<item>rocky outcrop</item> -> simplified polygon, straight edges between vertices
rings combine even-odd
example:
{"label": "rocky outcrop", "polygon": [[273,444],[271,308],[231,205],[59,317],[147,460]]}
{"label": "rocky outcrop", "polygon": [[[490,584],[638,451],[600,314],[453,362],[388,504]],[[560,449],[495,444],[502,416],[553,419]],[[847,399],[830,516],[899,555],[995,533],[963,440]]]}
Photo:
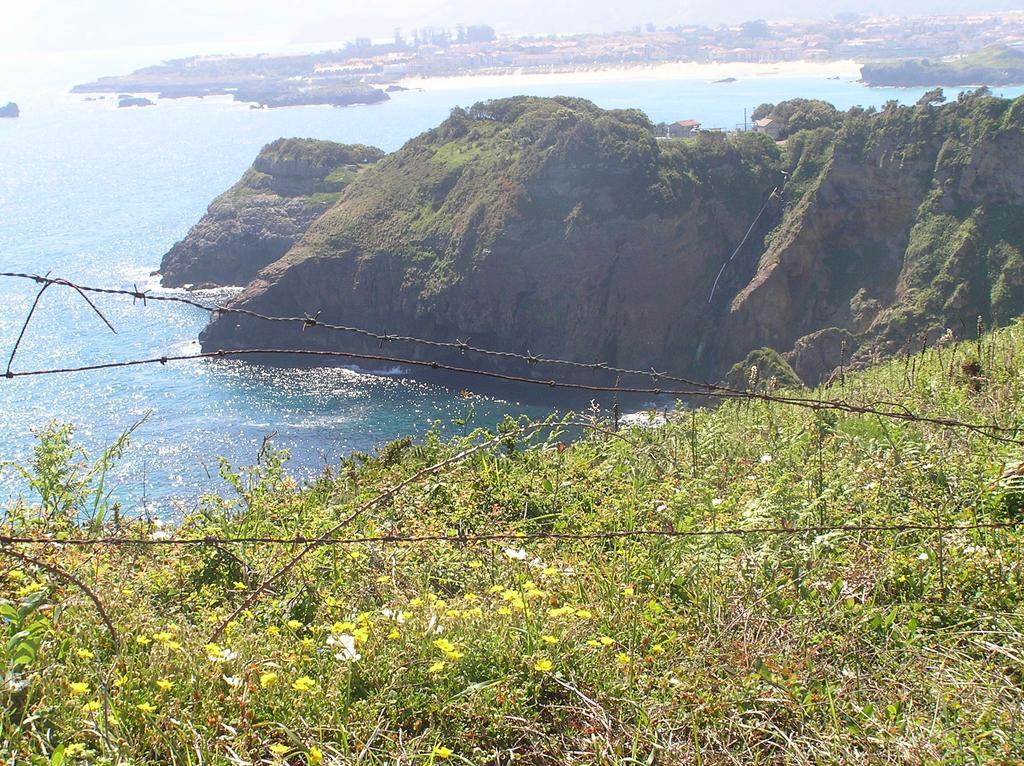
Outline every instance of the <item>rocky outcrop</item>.
{"label": "rocky outcrop", "polygon": [[140,107],[154,106],[156,102],[144,97],[136,97],[124,95],[120,95],[118,101],[117,108]]}
{"label": "rocky outcrop", "polygon": [[[771,189],[780,181],[779,150],[769,138],[750,134],[730,143],[712,135],[696,143],[674,142],[663,150],[654,139],[649,121],[637,112],[607,112],[575,99],[513,99],[458,112],[439,128],[414,140],[355,180],[287,255],[262,271],[239,298],[239,305],[268,313],[319,312],[322,320],[445,340],[469,336],[477,344],[581,359],[680,368],[692,363],[703,334],[714,333],[706,294],[726,254],[742,236]],[[269,327],[232,315],[229,321],[214,321],[201,336],[205,348],[245,347],[250,345],[379,348],[314,327],[297,337],[293,327]],[[390,351],[434,356],[438,350],[393,344]]]}
{"label": "rocky outcrop", "polygon": [[283,256],[338,197],[342,189],[363,169],[379,159],[383,153],[370,147],[345,145],[307,139],[282,139],[265,146],[251,168],[236,185],[213,201],[204,217],[163,258],[160,269],[161,283],[168,287],[243,285],[253,279],[259,270]]}
{"label": "rocky outcrop", "polygon": [[840,346],[845,347],[845,362],[856,367],[934,340],[951,330],[967,336],[981,319],[986,323],[1009,321],[1024,310],[1024,99],[1012,102],[982,94],[945,106],[890,107],[883,115],[849,117],[831,145],[831,156],[803,197],[790,208],[749,283],[737,294],[724,321],[720,349],[724,358],[743,355],[753,343],[789,352],[789,360],[803,380],[820,380],[842,363]]}
{"label": "rocky outcrop", "polygon": [[[1011,102],[980,93],[943,106],[889,107],[880,113],[851,110],[839,124],[794,132],[785,147],[754,133],[656,142],[650,121],[635,111],[604,111],[577,99],[508,99],[457,111],[445,122],[359,175],[286,253],[265,267],[237,298],[237,306],[268,314],[319,313],[324,321],[448,341],[469,336],[474,344],[527,353],[719,377],[754,350],[775,349],[806,383],[816,383],[840,366],[853,367],[947,333],[972,333],[979,315],[987,325],[1024,313],[1024,101]],[[378,344],[313,327],[298,333],[294,327],[228,314],[213,320],[200,339],[206,349],[267,346],[379,351]],[[394,344],[388,350],[409,357],[446,358],[438,349]],[[473,359],[473,365],[507,367],[501,360]],[[518,373],[547,374],[542,365]],[[734,250],[755,221],[742,249]]]}
{"label": "rocky outcrop", "polygon": [[9,102],[0,108],[0,118],[16,118],[20,116],[20,111],[18,105],[13,102]]}

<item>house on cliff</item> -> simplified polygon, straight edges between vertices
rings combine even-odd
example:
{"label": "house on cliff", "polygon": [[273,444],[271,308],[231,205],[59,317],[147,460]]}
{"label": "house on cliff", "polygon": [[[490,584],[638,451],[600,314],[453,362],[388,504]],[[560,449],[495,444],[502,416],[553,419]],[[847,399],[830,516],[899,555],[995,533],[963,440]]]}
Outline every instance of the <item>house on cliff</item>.
{"label": "house on cliff", "polygon": [[779,124],[771,118],[766,117],[761,119],[755,120],[753,124],[753,128],[754,132],[764,133],[774,140],[778,140],[780,135],[781,128]]}
{"label": "house on cliff", "polygon": [[692,119],[687,119],[674,122],[669,125],[667,131],[668,137],[673,138],[689,137],[699,130],[701,124],[698,120]]}

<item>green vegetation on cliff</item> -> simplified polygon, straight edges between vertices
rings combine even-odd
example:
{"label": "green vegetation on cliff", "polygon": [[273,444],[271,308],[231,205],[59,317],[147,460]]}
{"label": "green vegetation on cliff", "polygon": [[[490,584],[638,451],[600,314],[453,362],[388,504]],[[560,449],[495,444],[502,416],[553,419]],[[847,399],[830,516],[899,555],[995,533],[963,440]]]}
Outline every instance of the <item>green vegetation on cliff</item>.
{"label": "green vegetation on cliff", "polygon": [[[500,446],[480,451],[360,512],[369,499],[495,435],[477,431],[447,444],[434,436],[389,444],[373,456],[355,455],[304,487],[288,477],[283,455],[267,448],[254,468],[227,467],[194,512],[170,528],[120,515],[106,505],[101,473],[90,473],[66,429],[45,429],[28,475],[33,492],[3,518],[2,534],[66,537],[313,537],[342,523],[340,536],[450,536],[423,543],[357,542],[312,550],[212,639],[213,630],[299,549],[293,544],[10,546],[74,576],[100,598],[122,641],[118,652],[84,592],[35,562],[6,558],[0,572],[0,607],[6,639],[0,646],[0,759],[18,763],[216,764],[583,763],[1012,764],[1024,749],[1019,706],[1024,682],[1021,530],[997,526],[939,532],[929,526],[1003,524],[1022,519],[1021,447],[964,430],[756,402],[736,402],[714,410],[678,411],[666,425],[613,432],[600,420],[568,446],[557,432],[516,439],[508,422]],[[1024,422],[1024,326],[846,376],[842,389],[819,393],[858,402],[890,401],[921,414],[1012,426]],[[462,542],[459,535],[611,533],[598,539]],[[669,538],[620,534],[642,529],[701,533],[732,528],[745,534]],[[894,532],[829,528],[894,525]]]}
{"label": "green vegetation on cliff", "polygon": [[[949,331],[961,338],[978,324],[1006,323],[1024,310],[1024,99],[1006,100],[980,89],[948,103],[937,89],[914,105],[840,111],[821,101],[798,99],[758,108],[779,122],[784,142],[756,133],[704,133],[688,139],[657,140],[650,121],[636,110],[603,110],[582,99],[518,97],[454,110],[448,119],[356,176],[286,255],[266,268],[239,298],[237,305],[272,314],[320,313],[326,321],[447,341],[472,336],[480,346],[718,378],[753,350],[766,347],[781,353],[805,382],[821,381],[839,365],[842,345],[854,366],[934,340]],[[282,327],[235,316],[216,319],[201,337],[207,349],[295,344],[297,338]],[[297,341],[315,348],[337,348],[338,337],[314,329]]]}
{"label": "green vegetation on cliff", "polygon": [[1011,85],[1024,83],[1024,50],[997,45],[992,45],[970,54],[957,58],[935,60],[927,59],[909,59],[865,64],[861,69],[862,81],[873,86],[890,86],[911,87],[918,86]]}
{"label": "green vegetation on cliff", "polygon": [[263,148],[252,165],[235,185],[212,201],[205,216],[161,260],[162,283],[167,286],[217,284],[242,285],[254,278],[260,269],[281,257],[305,232],[311,223],[339,198],[342,191],[363,170],[384,156],[379,149],[362,145],[350,145],[313,139],[277,139]]}

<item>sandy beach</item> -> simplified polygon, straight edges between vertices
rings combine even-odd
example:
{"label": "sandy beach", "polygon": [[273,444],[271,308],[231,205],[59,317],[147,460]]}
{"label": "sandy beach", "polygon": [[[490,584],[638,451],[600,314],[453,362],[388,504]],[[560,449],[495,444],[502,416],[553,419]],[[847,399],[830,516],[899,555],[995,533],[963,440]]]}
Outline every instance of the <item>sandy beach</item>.
{"label": "sandy beach", "polygon": [[860,77],[860,64],[852,59],[826,62],[800,61],[758,64],[741,62],[720,63],[674,62],[650,65],[596,67],[591,69],[557,69],[482,73],[443,77],[405,78],[398,83],[404,87],[428,90],[458,89],[470,86],[506,86],[535,84],[541,81],[550,85],[634,81],[713,81],[729,78],[739,80],[757,78],[800,78],[813,77],[855,80]]}

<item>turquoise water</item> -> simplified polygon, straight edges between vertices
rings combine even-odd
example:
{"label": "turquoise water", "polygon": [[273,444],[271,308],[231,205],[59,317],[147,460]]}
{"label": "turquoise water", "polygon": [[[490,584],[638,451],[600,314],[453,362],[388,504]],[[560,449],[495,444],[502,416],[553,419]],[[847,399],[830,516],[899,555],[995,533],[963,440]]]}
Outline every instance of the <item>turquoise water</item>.
{"label": "turquoise water", "polygon": [[[91,284],[120,287],[154,286],[150,275],[164,253],[201,216],[210,200],[237,180],[264,143],[285,135],[374,144],[388,151],[443,120],[453,106],[522,93],[583,96],[605,107],[639,107],[656,121],[695,117],[708,126],[731,128],[743,119],[743,108],[796,96],[824,98],[842,107],[917,100],[923,90],[868,89],[847,80],[774,78],[715,85],[705,81],[597,83],[566,86],[547,82],[398,93],[387,104],[343,109],[318,107],[265,111],[223,101],[162,101],[155,108],[118,110],[110,100],[89,102],[65,93],[85,72],[70,76],[56,68],[28,75],[7,63],[0,76],[0,101],[18,100],[24,117],[0,122],[0,270],[46,272]],[[52,419],[75,424],[83,443],[95,450],[145,416],[126,461],[118,472],[119,494],[130,508],[142,501],[166,515],[188,508],[216,475],[217,455],[239,463],[250,463],[266,434],[291,451],[297,471],[314,472],[354,450],[365,451],[406,433],[421,433],[434,421],[451,433],[471,403],[478,423],[491,423],[508,412],[541,415],[567,402],[519,401],[520,393],[481,391],[475,381],[423,382],[396,374],[381,376],[340,368],[285,369],[235,362],[181,364],[8,381],[0,377],[0,461],[24,459],[32,444],[30,429]],[[114,336],[76,295],[53,287],[44,297],[14,364],[16,370],[90,363],[192,350],[206,317],[197,310],[170,304],[133,305],[130,299],[100,298],[96,302],[118,331]],[[34,296],[33,284],[0,278],[0,354],[4,363]],[[14,496],[19,486],[10,471],[0,474],[0,498]],[[88,77],[125,69],[92,57]],[[463,398],[462,387],[486,394]]]}

